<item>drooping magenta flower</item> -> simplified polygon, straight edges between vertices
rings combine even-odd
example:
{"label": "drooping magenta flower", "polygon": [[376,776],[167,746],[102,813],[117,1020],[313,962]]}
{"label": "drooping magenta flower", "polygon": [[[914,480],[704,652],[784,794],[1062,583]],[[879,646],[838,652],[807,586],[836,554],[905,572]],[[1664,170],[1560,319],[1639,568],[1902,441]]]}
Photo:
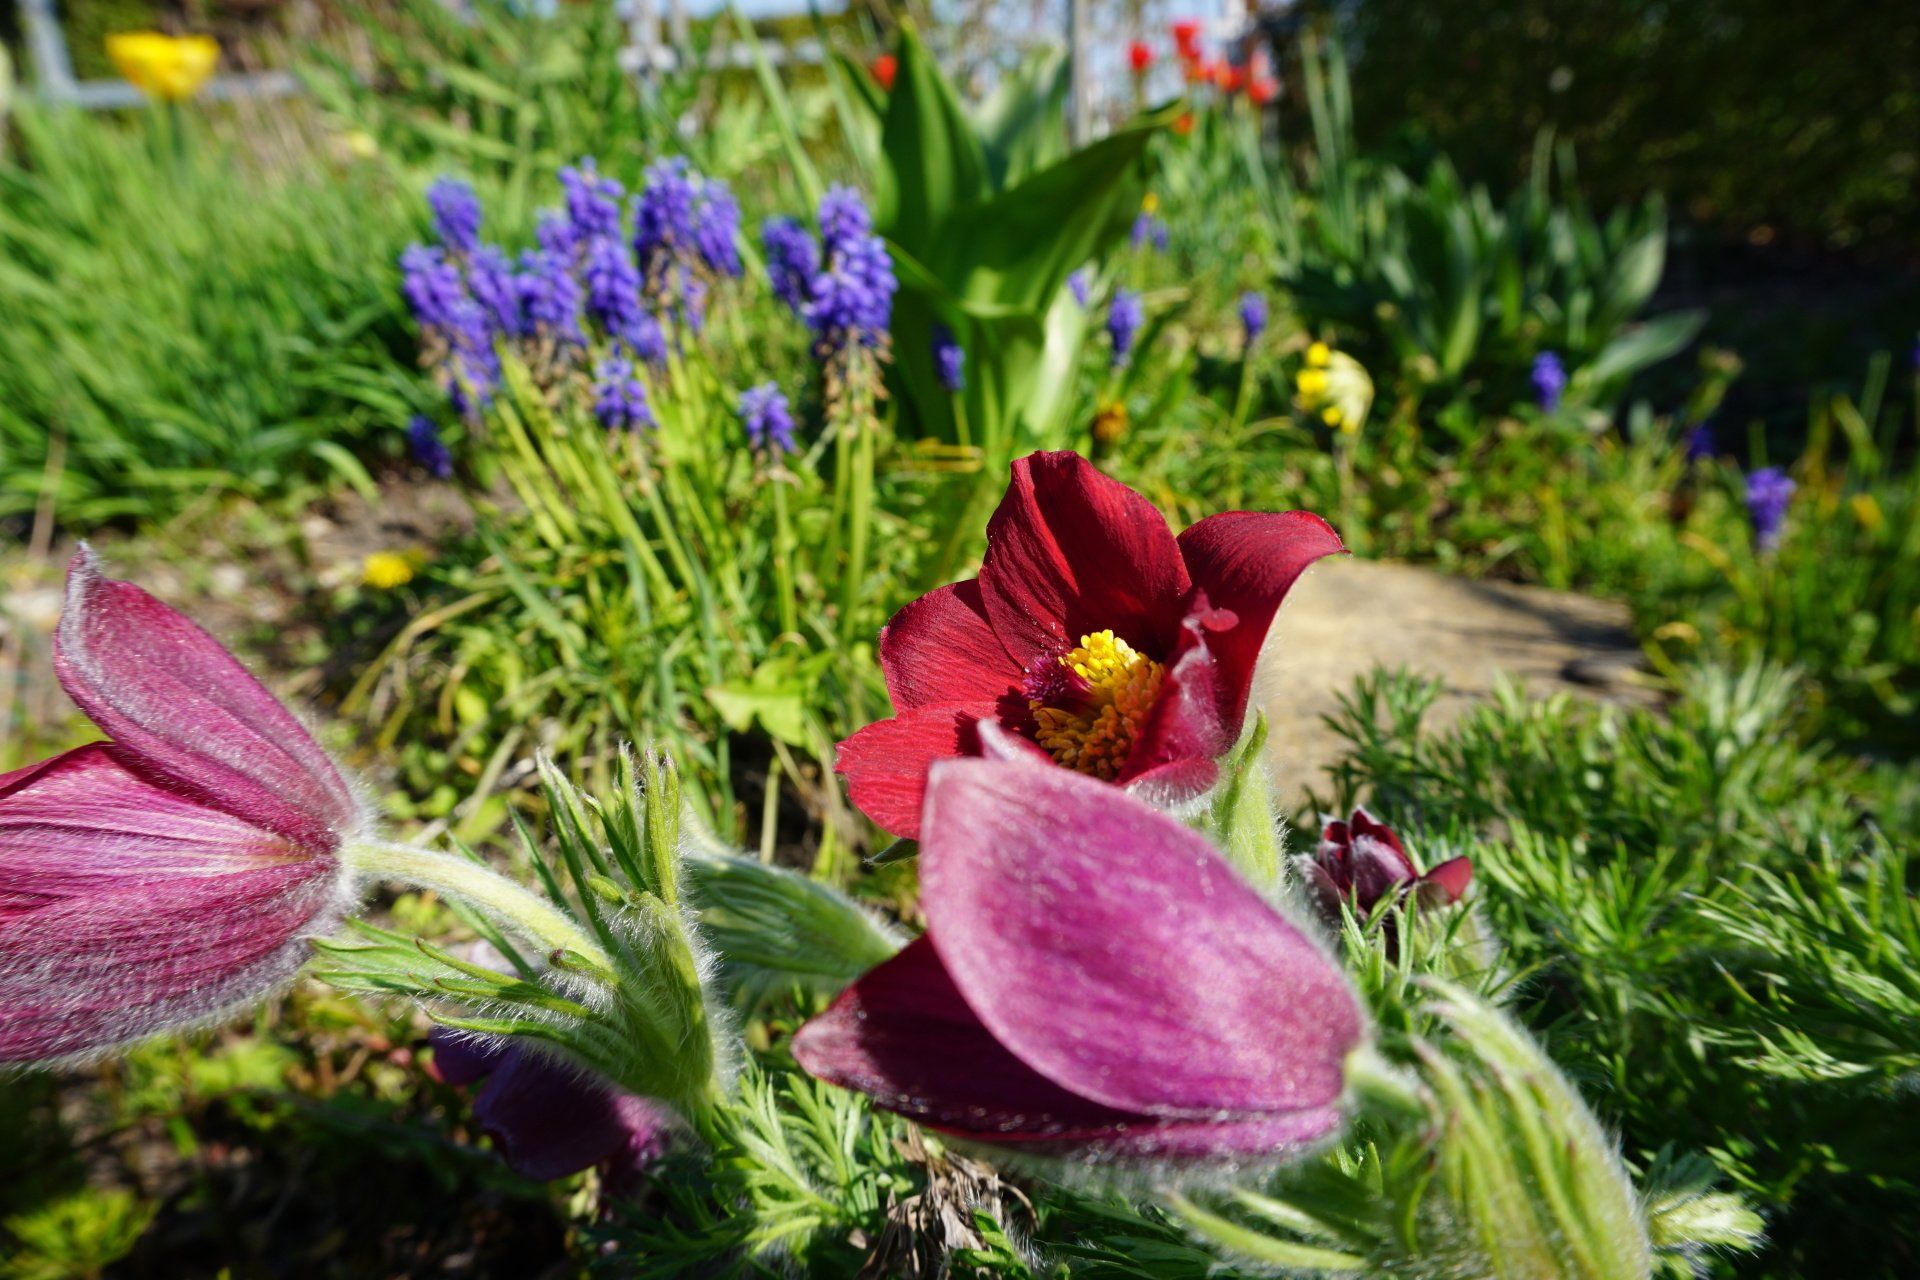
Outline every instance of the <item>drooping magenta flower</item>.
{"label": "drooping magenta flower", "polygon": [[649,1169],[665,1153],[675,1124],[673,1113],[665,1105],[621,1091],[585,1072],[532,1052],[509,1038],[476,1036],[437,1026],[428,1034],[434,1053],[431,1071],[442,1081],[462,1088],[480,1082],[471,1104],[474,1119],[499,1150],[507,1165],[526,1178],[543,1181],[566,1177],[597,1165],[603,1169],[611,1187],[628,1182]]}
{"label": "drooping magenta flower", "polygon": [[1240,878],[1205,839],[1170,816],[1082,776],[1041,766],[1017,751],[1009,758],[941,762],[928,788],[920,869],[927,933],[860,979],[794,1037],[793,1056],[812,1075],[870,1095],[879,1106],[959,1137],[1038,1153],[1189,1162],[1285,1156],[1328,1137],[1339,1127],[1347,1058],[1366,1038],[1360,1005],[1334,962]]}
{"label": "drooping magenta flower", "polygon": [[1312,513],[1228,512],[1203,519],[1177,538],[1147,500],[1072,452],[1038,453],[1014,462],[1011,485],[988,525],[988,543],[979,577],[935,590],[903,608],[881,632],[879,655],[897,715],[868,726],[840,745],[838,761],[855,803],[880,826],[902,837],[916,835],[928,766],[942,757],[978,754],[980,722],[993,721],[1060,765],[1168,802],[1196,795],[1214,784],[1217,760],[1240,736],[1258,657],[1275,612],[1301,572],[1319,558],[1345,549],[1330,525]]}
{"label": "drooping magenta flower", "polygon": [[1342,918],[1342,904],[1351,903],[1363,918],[1384,900],[1413,892],[1442,903],[1460,902],[1471,882],[1472,868],[1467,856],[1454,857],[1421,874],[1396,833],[1363,808],[1356,808],[1348,820],[1328,820],[1314,854],[1295,859],[1324,916],[1335,924]]}
{"label": "drooping magenta flower", "polygon": [[369,819],[331,759],[296,719],[209,634],[135,585],[103,578],[93,552],[83,547],[69,571],[66,606],[56,636],[55,671],[65,691],[109,738],[0,777],[0,1064],[85,1056],[170,1029],[209,1021],[256,1000],[292,976],[308,955],[308,938],[329,932],[351,904],[350,876],[338,853]]}

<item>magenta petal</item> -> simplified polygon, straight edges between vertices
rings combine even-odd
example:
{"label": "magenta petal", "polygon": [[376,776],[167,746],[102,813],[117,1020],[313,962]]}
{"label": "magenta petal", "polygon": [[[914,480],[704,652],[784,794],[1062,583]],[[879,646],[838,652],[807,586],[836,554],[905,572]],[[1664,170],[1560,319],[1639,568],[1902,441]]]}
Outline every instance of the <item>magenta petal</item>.
{"label": "magenta petal", "polygon": [[1319,558],[1346,551],[1337,534],[1321,517],[1304,511],[1280,513],[1226,512],[1202,519],[1179,536],[1178,543],[1194,585],[1204,591],[1213,606],[1237,614],[1238,624],[1214,639],[1212,646],[1221,663],[1223,688],[1228,696],[1222,712],[1235,737],[1243,718],[1257,661],[1278,607],[1301,573]]}
{"label": "magenta petal", "polygon": [[962,705],[920,707],[869,725],[839,744],[835,769],[847,777],[850,798],[872,821],[896,836],[912,839],[918,835],[928,769],[935,760],[966,754],[977,744],[977,722],[995,715],[992,705]]}
{"label": "magenta petal", "polygon": [[1327,1106],[1244,1120],[1167,1120],[1142,1117],[1105,1126],[1031,1135],[949,1129],[951,1136],[1009,1147],[1034,1154],[1100,1159],[1194,1162],[1238,1158],[1265,1161],[1283,1159],[1327,1139],[1339,1129],[1344,1117],[1339,1107]]}
{"label": "magenta petal", "polygon": [[38,1061],[96,1052],[184,1025],[211,1020],[257,1000],[296,973],[309,954],[308,938],[331,930],[343,908],[333,878],[310,862],[225,874],[157,877],[0,919],[0,1063]]}
{"label": "magenta petal", "polygon": [[962,703],[990,703],[1018,689],[1024,673],[997,639],[987,617],[978,582],[968,580],[937,589],[902,608],[881,631],[878,651],[895,708],[904,711],[928,705]]}
{"label": "magenta petal", "polygon": [[359,821],[359,808],[336,767],[303,726],[211,636],[185,617],[134,585],[103,578],[92,551],[82,548],[69,571],[66,606],[56,636],[55,669],[65,690],[122,751],[184,792],[312,850],[333,850]]}
{"label": "magenta petal", "polygon": [[473,1117],[495,1142],[509,1166],[527,1178],[544,1181],[565,1177],[603,1162],[629,1156],[639,1149],[657,1154],[673,1121],[672,1112],[659,1104],[620,1093],[601,1080],[570,1066],[514,1045],[507,1049],[474,1098]]}
{"label": "magenta petal", "polygon": [[1063,770],[980,760],[941,762],[931,775],[922,840],[922,903],[939,956],[968,1007],[1011,1054],[1062,1088],[1109,1106],[1171,1118],[1240,1117],[1330,1106],[1342,1095],[1344,1061],[1363,1036],[1362,1013],[1342,974],[1308,937],[1246,885],[1200,835],[1107,784]]}
{"label": "magenta petal", "polygon": [[1190,584],[1177,545],[1161,514],[1141,495],[1100,473],[1090,462],[1071,452],[1036,453],[1013,463],[1011,484],[988,525],[988,544],[979,578],[985,608],[1003,645],[1022,670],[1076,645],[1081,636],[1106,628],[1154,656],[1172,649],[1181,606]]}
{"label": "magenta petal", "polygon": [[868,1094],[882,1107],[941,1128],[1000,1143],[1023,1139],[1064,1139],[1071,1133],[1110,1130],[1117,1122],[1148,1122],[1067,1092],[1031,1069],[997,1043],[960,996],[930,940],[924,936],[857,980],[822,1014],[804,1024],[790,1046],[797,1063],[818,1078]]}

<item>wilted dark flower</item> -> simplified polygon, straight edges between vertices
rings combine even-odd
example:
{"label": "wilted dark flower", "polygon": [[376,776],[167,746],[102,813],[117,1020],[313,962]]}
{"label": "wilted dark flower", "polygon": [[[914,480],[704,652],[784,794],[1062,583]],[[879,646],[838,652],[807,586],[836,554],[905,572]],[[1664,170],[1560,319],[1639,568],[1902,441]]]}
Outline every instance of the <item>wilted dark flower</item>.
{"label": "wilted dark flower", "polygon": [[774,382],[767,382],[741,393],[738,404],[738,412],[751,446],[757,449],[768,449],[775,453],[790,453],[795,447],[795,425],[787,398]]}
{"label": "wilted dark flower", "polygon": [[594,413],[605,428],[635,430],[656,425],[645,386],[636,375],[633,361],[616,353],[601,360],[595,368]]}
{"label": "wilted dark flower", "polygon": [[442,177],[434,182],[426,194],[434,216],[436,233],[444,246],[458,254],[469,254],[477,247],[482,218],[482,209],[476,193],[467,183],[450,177]]}
{"label": "wilted dark flower", "polygon": [[672,1111],[662,1104],[620,1091],[602,1079],[531,1050],[518,1041],[500,1037],[482,1037],[436,1025],[428,1037],[434,1053],[431,1069],[442,1082],[463,1087],[480,1082],[473,1099],[472,1114],[509,1166],[524,1177],[544,1181],[566,1177],[597,1165],[605,1171],[610,1186],[622,1185],[650,1168],[665,1152],[675,1124]]}
{"label": "wilted dark flower", "polygon": [[593,157],[582,158],[577,167],[564,167],[559,171],[569,223],[578,240],[618,236],[621,230],[621,203],[625,190],[616,179],[599,174]]}
{"label": "wilted dark flower", "polygon": [[771,289],[776,297],[798,315],[811,297],[812,282],[819,269],[819,248],[812,236],[798,220],[788,217],[773,217],[763,224],[762,237]]}
{"label": "wilted dark flower", "polygon": [[949,329],[943,325],[936,325],[932,338],[932,356],[937,376],[944,390],[955,393],[965,390],[965,352]]}
{"label": "wilted dark flower", "polygon": [[1325,918],[1337,924],[1342,917],[1342,904],[1351,903],[1363,918],[1382,901],[1415,891],[1444,903],[1459,902],[1470,884],[1472,871],[1469,859],[1462,855],[1442,863],[1423,874],[1419,872],[1396,833],[1362,808],[1356,808],[1348,820],[1327,820],[1314,855],[1295,859]]}
{"label": "wilted dark flower", "polygon": [[1251,348],[1265,330],[1269,322],[1269,310],[1266,298],[1258,292],[1248,291],[1241,295],[1238,305],[1238,314],[1243,327],[1246,347]]}
{"label": "wilted dark flower", "polygon": [[1751,473],[1746,480],[1746,502],[1753,526],[1756,545],[1763,551],[1771,551],[1779,542],[1788,508],[1798,486],[1781,468],[1769,467]]}
{"label": "wilted dark flower", "polygon": [[1144,311],[1140,296],[1133,291],[1123,288],[1116,290],[1110,304],[1106,327],[1112,345],[1111,362],[1114,368],[1124,368],[1129,362],[1138,332],[1144,321]]}
{"label": "wilted dark flower", "polygon": [[447,479],[453,474],[453,460],[433,421],[425,415],[416,414],[410,419],[407,429],[408,444],[416,463],[436,479]]}
{"label": "wilted dark flower", "polygon": [[1558,409],[1568,382],[1567,375],[1558,354],[1550,350],[1539,352],[1533,363],[1530,378],[1538,405],[1544,412],[1553,413]]}

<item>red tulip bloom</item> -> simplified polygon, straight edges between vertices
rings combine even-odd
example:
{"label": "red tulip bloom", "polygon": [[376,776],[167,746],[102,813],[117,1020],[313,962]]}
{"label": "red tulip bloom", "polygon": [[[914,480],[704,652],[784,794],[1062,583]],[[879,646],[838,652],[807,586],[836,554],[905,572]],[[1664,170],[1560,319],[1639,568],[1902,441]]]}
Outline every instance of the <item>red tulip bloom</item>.
{"label": "red tulip bloom", "polygon": [[1278,81],[1270,76],[1258,75],[1251,79],[1247,87],[1247,97],[1254,106],[1267,106],[1278,96],[1280,86]]}
{"label": "red tulip bloom", "polygon": [[1196,125],[1196,119],[1193,112],[1188,111],[1180,114],[1173,122],[1172,129],[1175,134],[1181,136],[1191,135]]}
{"label": "red tulip bloom", "polygon": [[1155,59],[1154,51],[1145,41],[1134,40],[1130,43],[1128,52],[1129,64],[1134,75],[1139,76],[1151,68]]}
{"label": "red tulip bloom", "polygon": [[1467,856],[1455,857],[1421,874],[1395,832],[1362,808],[1356,808],[1348,820],[1328,820],[1314,856],[1296,859],[1326,918],[1336,923],[1341,919],[1343,903],[1351,903],[1363,917],[1383,900],[1413,891],[1440,903],[1460,902],[1471,882],[1472,868]]}
{"label": "red tulip bloom", "polygon": [[1216,68],[1215,84],[1223,93],[1232,94],[1240,91],[1246,84],[1246,72],[1244,68],[1233,64],[1221,63]]}
{"label": "red tulip bloom", "polygon": [[1218,76],[1220,64],[1212,60],[1195,57],[1183,60],[1183,68],[1186,81],[1191,85],[1212,84]]}
{"label": "red tulip bloom", "polygon": [[0,1063],[68,1058],[108,1049],[155,1033],[209,1020],[254,1001],[293,975],[308,955],[308,938],[330,931],[350,904],[350,876],[337,853],[369,819],[339,771],[302,725],[210,635],[136,586],[101,577],[95,556],[84,547],[73,562],[55,648],[55,672],[67,693],[109,738],[0,777]]}
{"label": "red tulip bloom", "polygon": [[876,56],[870,64],[870,72],[883,91],[889,92],[893,89],[898,69],[898,58],[894,55],[889,53]]}
{"label": "red tulip bloom", "polygon": [[1361,1008],[1338,966],[1240,877],[1204,838],[1172,817],[1080,775],[1046,767],[1017,752],[1009,758],[941,762],[928,789],[920,870],[927,934],[863,976],[792,1039],[795,1060],[817,1077],[870,1095],[876,1105],[962,1138],[1038,1153],[1186,1162],[1294,1156],[1339,1128],[1347,1060],[1366,1038]]}
{"label": "red tulip bloom", "polygon": [[1195,61],[1201,57],[1200,48],[1201,22],[1189,19],[1173,22],[1171,30],[1177,51],[1184,60]]}
{"label": "red tulip bloom", "polygon": [[840,745],[838,764],[855,803],[880,826],[901,836],[917,834],[928,766],[937,758],[980,754],[979,725],[991,720],[1018,737],[1028,752],[1073,770],[1170,802],[1198,795],[1217,780],[1216,761],[1240,736],[1257,660],[1276,609],[1302,571],[1318,559],[1345,549],[1326,521],[1309,513],[1228,512],[1203,519],[1176,539],[1151,503],[1074,453],[1037,453],[1014,463],[1011,486],[989,523],[980,576],[933,591],[902,609],[880,633],[880,658],[897,716],[868,726]]}

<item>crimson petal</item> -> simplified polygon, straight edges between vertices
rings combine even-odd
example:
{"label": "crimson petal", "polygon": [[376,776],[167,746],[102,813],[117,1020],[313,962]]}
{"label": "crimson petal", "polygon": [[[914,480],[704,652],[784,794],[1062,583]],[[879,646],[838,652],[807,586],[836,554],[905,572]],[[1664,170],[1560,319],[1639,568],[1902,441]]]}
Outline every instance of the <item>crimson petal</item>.
{"label": "crimson petal", "polygon": [[928,770],[934,761],[967,753],[978,743],[976,723],[995,715],[992,704],[916,707],[887,720],[872,723],[839,744],[835,770],[847,777],[849,794],[854,804],[878,825],[898,837],[917,838]]}
{"label": "crimson petal", "polygon": [[1090,462],[1071,452],[1036,453],[1013,463],[1010,487],[988,524],[988,544],[979,578],[985,608],[1003,645],[1022,670],[1075,646],[1081,636],[1106,628],[1156,657],[1171,650],[1189,578],[1176,543],[1161,514],[1140,494],[1100,473]]}
{"label": "crimson petal", "polygon": [[956,760],[935,765],[928,793],[921,862],[922,903],[939,956],[968,1007],[1004,1048],[1061,1088],[1112,1107],[1170,1118],[1237,1118],[1332,1106],[1342,1093],[1345,1059],[1363,1038],[1362,1013],[1342,974],[1311,940],[1245,884],[1199,834],[1106,784],[1063,770],[1015,762]]}
{"label": "crimson petal", "polygon": [[1221,665],[1224,720],[1235,738],[1243,720],[1256,665],[1276,611],[1300,574],[1320,558],[1347,550],[1334,530],[1321,517],[1302,511],[1267,513],[1237,511],[1217,514],[1198,521],[1179,536],[1178,545],[1194,584],[1205,592],[1213,607],[1234,612],[1239,624],[1211,641]]}
{"label": "crimson petal", "polygon": [[333,851],[359,821],[359,808],[339,771],[303,726],[215,640],[193,622],[134,585],[101,577],[97,558],[84,546],[70,566],[66,604],[56,636],[55,670],[68,694],[124,753],[183,792],[311,850]]}
{"label": "crimson petal", "polygon": [[977,581],[969,580],[939,588],[903,607],[881,631],[879,646],[881,663],[895,707],[902,711],[937,704],[993,702],[1019,687],[1023,673],[994,634]]}

